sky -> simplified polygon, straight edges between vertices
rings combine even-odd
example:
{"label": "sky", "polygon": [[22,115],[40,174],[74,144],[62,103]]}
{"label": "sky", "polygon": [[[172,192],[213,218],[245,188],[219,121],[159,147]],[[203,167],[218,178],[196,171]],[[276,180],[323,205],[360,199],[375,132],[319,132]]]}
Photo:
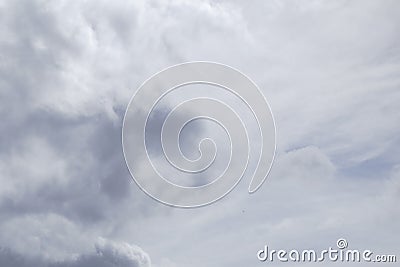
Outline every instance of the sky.
{"label": "sky", "polygon": [[[19,267],[31,266],[46,267],[133,267],[264,266],[268,264],[257,260],[257,252],[266,245],[278,249],[324,249],[335,245],[338,238],[346,238],[350,248],[369,249],[382,254],[399,254],[400,186],[400,2],[387,0],[383,1],[237,1],[6,1],[0,0],[0,236],[0,266]],[[121,142],[122,122],[129,100],[144,81],[165,67],[189,61],[213,61],[232,66],[251,78],[267,98],[275,119],[277,143],[275,162],[265,183],[254,195],[246,193],[250,178],[245,176],[239,186],[223,199],[211,205],[196,209],[171,208],[155,201],[141,191],[132,179],[124,161]],[[190,153],[197,150],[197,134],[218,131],[207,124],[198,124],[188,131],[183,146]]]}

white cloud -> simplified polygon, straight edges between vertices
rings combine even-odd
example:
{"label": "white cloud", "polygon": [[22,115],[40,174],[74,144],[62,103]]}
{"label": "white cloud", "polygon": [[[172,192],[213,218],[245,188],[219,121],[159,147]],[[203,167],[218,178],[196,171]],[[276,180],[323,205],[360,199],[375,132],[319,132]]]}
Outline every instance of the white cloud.
{"label": "white cloud", "polygon": [[76,255],[74,258],[61,260],[56,261],[44,258],[30,256],[25,253],[19,254],[12,250],[8,249],[0,248],[0,262],[2,266],[15,267],[35,266],[40,267],[150,267],[151,265],[149,257],[143,250],[136,246],[131,245],[127,243],[121,243],[115,242],[101,238],[100,237],[95,245],[96,249],[96,253],[91,253]]}
{"label": "white cloud", "polygon": [[151,265],[149,256],[142,250],[139,247],[133,246],[127,243],[118,243],[109,241],[103,238],[99,238],[95,246],[97,252],[101,257],[110,262],[116,266],[123,267],[135,267],[133,266],[142,267],[150,267]]}

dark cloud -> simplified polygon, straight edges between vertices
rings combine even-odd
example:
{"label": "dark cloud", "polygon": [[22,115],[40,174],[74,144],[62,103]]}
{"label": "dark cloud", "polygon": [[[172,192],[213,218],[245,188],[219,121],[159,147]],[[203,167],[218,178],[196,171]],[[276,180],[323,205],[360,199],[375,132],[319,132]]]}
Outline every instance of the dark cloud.
{"label": "dark cloud", "polygon": [[25,267],[32,266],[45,267],[45,266],[44,262],[40,259],[36,258],[28,258],[23,255],[14,252],[9,249],[0,247],[0,264],[1,266],[14,267]]}
{"label": "dark cloud", "polygon": [[[48,165],[54,164],[52,160],[61,162],[65,169],[61,177],[54,177],[50,173],[47,178],[42,176],[40,184],[34,185],[36,179],[26,180],[27,186],[23,190],[25,196],[16,198],[5,195],[0,205],[0,209],[8,214],[36,212],[56,212],[77,220],[92,221],[103,219],[111,202],[121,200],[129,195],[130,178],[123,159],[120,140],[121,132],[120,123],[116,123],[103,116],[98,116],[90,118],[68,118],[62,115],[44,111],[38,111],[27,116],[23,123],[14,127],[7,125],[1,127],[4,136],[13,136],[13,142],[2,142],[2,150],[0,157],[5,161],[10,161],[10,153],[22,158],[32,149],[34,154],[25,157],[34,157],[42,165],[37,168],[43,168]],[[24,162],[19,163],[17,172],[30,177],[29,169],[24,167]],[[44,155],[45,146],[50,150],[55,158]],[[41,141],[36,148],[34,142],[26,137],[34,137]],[[12,179],[12,169],[5,179]],[[29,187],[29,183],[34,183]]]}

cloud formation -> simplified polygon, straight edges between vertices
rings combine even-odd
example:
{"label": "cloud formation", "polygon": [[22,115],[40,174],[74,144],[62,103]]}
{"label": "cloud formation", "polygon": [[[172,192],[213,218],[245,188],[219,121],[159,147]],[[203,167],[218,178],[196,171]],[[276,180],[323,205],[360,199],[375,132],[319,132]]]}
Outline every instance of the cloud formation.
{"label": "cloud formation", "polygon": [[[280,247],[327,247],[339,237],[346,237],[351,245],[389,252],[398,246],[399,198],[400,108],[399,79],[400,61],[398,1],[297,1],[254,1],[245,4],[240,1],[51,1],[0,1],[0,170],[0,266],[151,266],[147,254],[131,244],[137,244],[151,255],[154,266],[257,266],[255,253],[266,243]],[[266,183],[256,195],[246,195],[247,177],[234,192],[216,204],[200,210],[178,210],[165,207],[147,197],[132,181],[125,165],[121,148],[121,123],[127,103],[138,86],[151,75],[167,66],[191,60],[217,61],[240,69],[255,81],[268,98],[276,120],[278,148],[276,162]],[[93,244],[100,235],[112,241],[99,240],[93,253]],[[199,125],[187,137],[204,131]],[[183,144],[189,153],[192,142]],[[127,243],[116,243],[111,240],[122,240]]]}
{"label": "cloud formation", "polygon": [[103,238],[99,238],[98,242],[95,245],[96,253],[75,256],[75,259],[71,259],[57,262],[53,262],[39,257],[28,257],[25,255],[16,253],[9,249],[5,248],[0,248],[0,262],[1,266],[16,267],[34,266],[41,267],[150,267],[151,265],[149,257],[144,251],[137,247],[126,243],[120,243],[112,242]]}

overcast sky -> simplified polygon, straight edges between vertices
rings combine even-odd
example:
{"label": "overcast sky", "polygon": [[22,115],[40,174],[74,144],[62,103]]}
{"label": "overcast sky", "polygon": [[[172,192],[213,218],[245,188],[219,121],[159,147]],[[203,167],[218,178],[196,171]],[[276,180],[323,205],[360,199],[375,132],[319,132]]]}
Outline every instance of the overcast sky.
{"label": "overcast sky", "polygon": [[[400,184],[400,1],[393,1],[188,1],[0,1],[0,239],[0,266],[77,267],[197,267],[204,266],[219,267],[266,266],[257,260],[256,252],[267,245],[276,249],[324,249],[334,246],[338,238],[346,238],[351,248],[370,249],[378,253],[399,254]],[[277,129],[277,156],[271,173],[263,187],[254,195],[247,194],[249,176],[229,195],[215,204],[198,209],[178,209],[165,206],[145,195],[131,179],[122,154],[121,131],[124,112],[132,95],[148,77],[168,66],[192,60],[213,61],[236,67],[256,82],[268,100],[274,115]]]}

